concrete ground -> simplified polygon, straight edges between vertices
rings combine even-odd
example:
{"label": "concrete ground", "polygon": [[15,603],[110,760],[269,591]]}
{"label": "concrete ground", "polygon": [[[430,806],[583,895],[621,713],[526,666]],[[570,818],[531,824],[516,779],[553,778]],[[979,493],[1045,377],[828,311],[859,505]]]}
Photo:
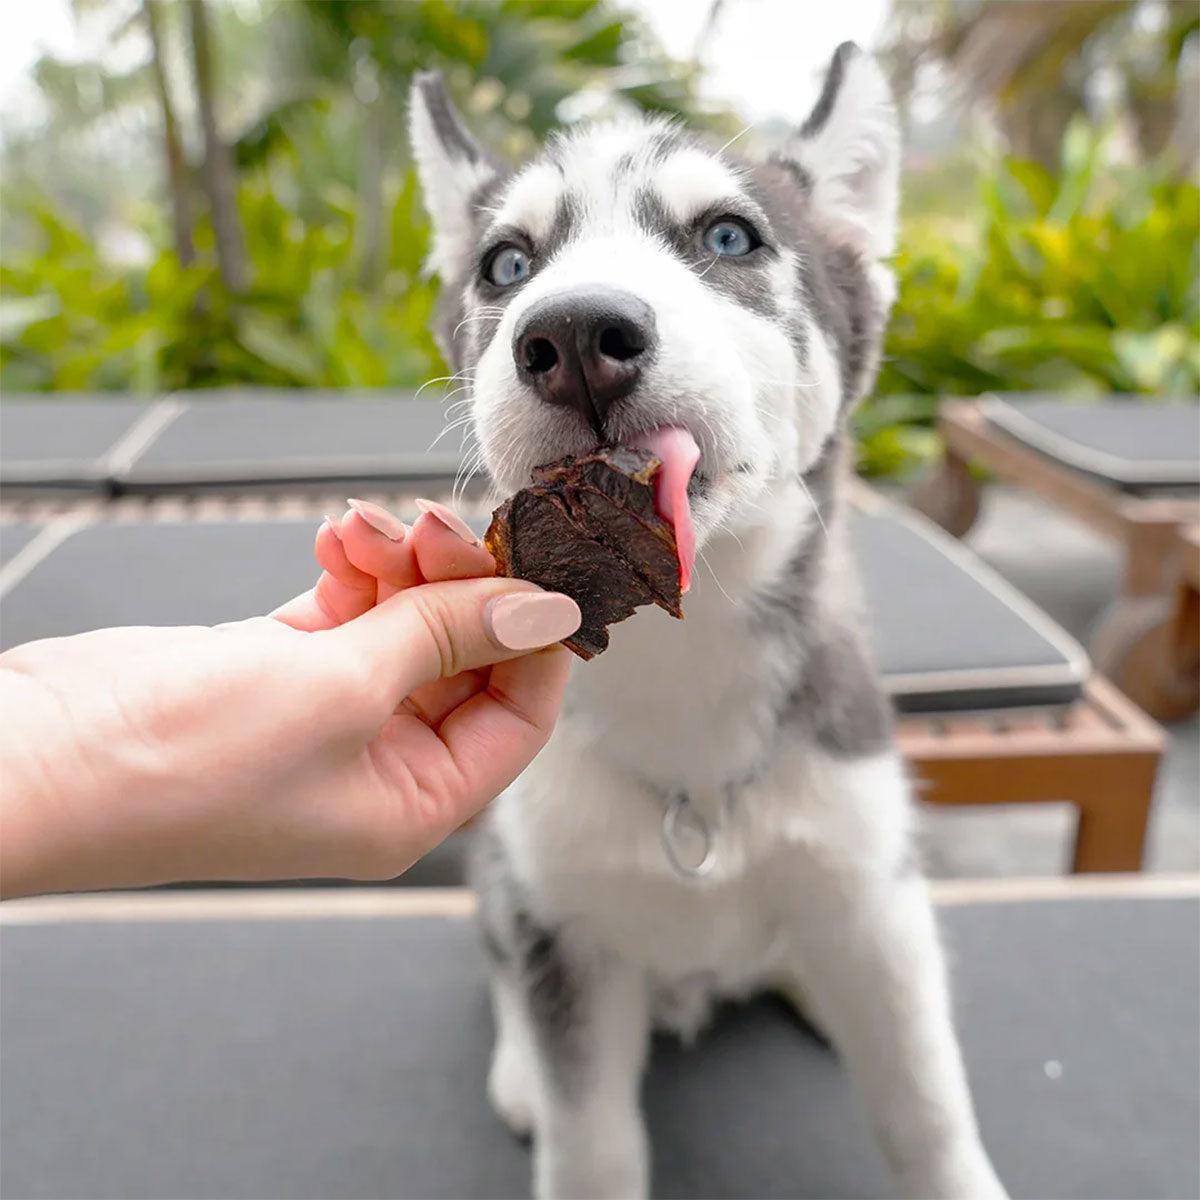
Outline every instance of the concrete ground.
{"label": "concrete ground", "polygon": [[[1091,627],[1115,591],[1121,563],[1114,547],[1057,510],[1020,491],[993,485],[985,495],[983,514],[966,541],[977,553],[1086,645]],[[1043,875],[1061,873],[1067,862],[1074,815],[1068,806],[1038,805],[997,809],[923,810],[922,829],[927,869],[935,876]],[[1165,872],[1200,871],[1200,720],[1195,718],[1169,727],[1169,745],[1159,771],[1147,857],[1147,870]]]}

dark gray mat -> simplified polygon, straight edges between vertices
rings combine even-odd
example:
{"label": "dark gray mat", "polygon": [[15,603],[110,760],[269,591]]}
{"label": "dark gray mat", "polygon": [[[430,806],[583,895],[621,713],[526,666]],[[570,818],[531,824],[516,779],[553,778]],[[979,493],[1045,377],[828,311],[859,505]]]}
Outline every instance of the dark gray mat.
{"label": "dark gray mat", "polygon": [[[508,1197],[528,1194],[528,1156],[490,1114],[483,1095],[490,1031],[481,956],[468,922],[428,918],[70,925],[4,929],[0,1018],[0,1194],[26,1198]],[[982,1127],[1000,1173],[1015,1197],[1173,1198],[1198,1195],[1200,1102],[1200,911],[1193,901],[1159,899],[1010,904],[945,910],[960,1025]],[[775,1004],[762,1002],[727,1013],[692,1051],[665,1040],[657,1045],[645,1093],[655,1155],[655,1195],[666,1197],[879,1197],[891,1194],[878,1154],[838,1063]]]}
{"label": "dark gray mat", "polygon": [[1032,448],[1094,478],[1128,490],[1200,486],[1200,402],[1158,402],[1142,396],[1073,403],[1053,398],[987,398],[981,403],[990,422]]}
{"label": "dark gray mat", "polygon": [[40,525],[25,523],[0,523],[0,566],[9,561],[33,539],[41,529]]}
{"label": "dark gray mat", "polygon": [[87,527],[68,537],[3,599],[0,649],[32,640],[118,625],[210,624],[262,614],[313,584],[319,572],[312,554],[317,521],[267,523],[231,522],[165,524],[104,524]]}
{"label": "dark gray mat", "polygon": [[5,396],[0,404],[0,486],[18,488],[101,488],[107,481],[107,457],[116,444],[149,410],[148,402],[109,398],[102,395],[56,393],[53,398],[30,396]]}
{"label": "dark gray mat", "polygon": [[[853,535],[863,568],[869,620],[877,655],[898,709],[920,711],[1065,703],[1077,697],[1087,672],[1086,658],[1076,644],[961,548],[920,523],[890,509],[854,516]],[[264,613],[313,583],[317,572],[312,556],[315,521],[262,523],[102,524],[83,529],[67,539],[4,599],[0,647],[112,625],[214,623]]]}
{"label": "dark gray mat", "polygon": [[186,407],[115,481],[120,489],[131,491],[261,484],[318,484],[355,481],[453,480],[464,455],[464,433],[460,428],[441,435],[447,422],[447,406],[432,388],[415,400],[411,393],[319,392],[238,392],[189,395]]}
{"label": "dark gray mat", "polygon": [[937,711],[1065,704],[1077,698],[1090,671],[1085,652],[1070,636],[969,551],[924,520],[882,505],[878,510],[853,514],[852,537],[861,573],[869,632],[884,676],[897,708],[904,712]]}

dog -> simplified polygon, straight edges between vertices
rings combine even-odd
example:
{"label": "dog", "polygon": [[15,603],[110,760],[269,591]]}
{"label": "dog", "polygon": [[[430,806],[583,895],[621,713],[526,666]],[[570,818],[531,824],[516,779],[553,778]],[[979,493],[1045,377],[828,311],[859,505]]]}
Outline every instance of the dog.
{"label": "dog", "polygon": [[638,1098],[650,1030],[662,1026],[691,1038],[716,1000],[776,989],[830,1037],[860,1090],[904,1196],[982,1200],[1005,1195],[981,1143],[952,1022],[935,920],[912,845],[910,786],[892,740],[889,708],[864,641],[844,527],[849,412],[873,384],[895,285],[889,268],[898,211],[899,132],[889,89],[875,61],[849,42],[835,51],[816,106],[775,155],[749,163],[660,118],[603,124],[555,136],[536,159],[515,172],[495,164],[463,124],[436,73],[415,78],[409,111],[413,152],[433,228],[430,267],[442,280],[434,333],[468,394],[480,459],[500,496],[527,486],[533,467],[604,444],[683,445],[663,468],[684,480],[677,497],[694,529],[697,564],[682,623],[651,607],[614,628],[604,656],[575,664],[558,727],[540,756],[493,806],[473,845],[472,879],[489,956],[496,1038],[487,1091],[500,1118],[533,1141],[536,1196],[637,1199],[650,1193],[647,1138]]}

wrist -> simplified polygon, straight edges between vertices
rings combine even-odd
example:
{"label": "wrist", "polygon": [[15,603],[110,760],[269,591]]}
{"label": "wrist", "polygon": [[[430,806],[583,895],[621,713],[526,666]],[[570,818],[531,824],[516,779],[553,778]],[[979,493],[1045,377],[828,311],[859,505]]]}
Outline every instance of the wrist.
{"label": "wrist", "polygon": [[6,715],[0,731],[0,899],[54,891],[84,890],[109,885],[113,867],[103,825],[112,818],[112,797],[128,796],[133,782],[122,774],[111,747],[100,748],[93,762],[87,747],[71,736],[67,706],[34,674],[0,667],[0,710]]}
{"label": "wrist", "polygon": [[43,723],[37,719],[41,701],[37,684],[29,677],[13,670],[0,670],[0,710],[7,714],[0,731],[0,777],[3,781],[3,804],[0,813],[0,894],[4,899],[46,890],[44,875],[52,857],[59,803],[46,757],[40,752],[37,731]]}

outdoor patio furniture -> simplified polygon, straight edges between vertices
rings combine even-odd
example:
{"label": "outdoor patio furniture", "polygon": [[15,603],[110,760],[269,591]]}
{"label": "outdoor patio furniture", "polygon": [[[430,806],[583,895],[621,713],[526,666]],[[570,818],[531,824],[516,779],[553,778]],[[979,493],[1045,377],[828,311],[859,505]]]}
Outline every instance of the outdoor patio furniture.
{"label": "outdoor patio furniture", "polygon": [[[1090,672],[1085,654],[1073,640],[972,554],[914,515],[865,493],[853,518],[852,534],[864,572],[869,625],[886,684],[901,718],[901,743],[928,803],[940,804],[1070,802],[1080,813],[1071,864],[1075,871],[1135,870],[1140,866],[1162,736],[1157,727]],[[15,570],[0,568],[0,648],[37,638],[116,624],[213,623],[261,613],[310,585],[315,573],[311,550],[317,514],[306,520],[104,521],[43,532]]]}
{"label": "outdoor patio furniture", "polygon": [[6,398],[0,408],[0,487],[10,493],[97,490],[114,494],[180,493],[277,488],[359,487],[452,483],[469,449],[469,437],[460,426],[445,432],[449,417],[442,393],[431,389],[418,398],[410,391],[299,391],[249,389],[179,394],[151,403],[77,395],[66,399]]}
{"label": "outdoor patio furniture", "polygon": [[[458,890],[324,889],[292,891],[159,892],[19,900],[0,907],[0,1085],[0,1194],[32,1200],[68,1197],[240,1198],[527,1197],[529,1149],[511,1137],[486,1105],[485,1084],[491,1036],[485,965],[468,894]],[[1165,1200],[1194,1195],[1200,1171],[1200,1079],[1194,1069],[1200,1049],[1200,903],[1195,879],[1109,877],[1071,880],[955,881],[933,887],[951,963],[955,1008],[983,1136],[1013,1197]],[[812,1037],[777,1000],[763,999],[729,1009],[689,1048],[657,1038],[643,1094],[653,1148],[654,1195],[668,1197],[886,1197],[894,1194],[874,1137],[835,1054]]]}
{"label": "outdoor patio furniture", "polygon": [[5,394],[0,405],[0,490],[6,493],[64,491],[78,493],[109,491],[112,477],[129,454],[136,452],[144,437],[152,436],[163,411],[151,402],[93,394],[58,394],[51,396]]}
{"label": "outdoor patio furniture", "polygon": [[1200,523],[1179,529],[1176,542],[1177,574],[1174,591],[1174,603],[1170,629],[1170,648],[1161,663],[1169,670],[1182,669],[1183,677],[1175,676],[1182,686],[1195,686],[1196,675],[1200,673]]}
{"label": "outdoor patio furniture", "polygon": [[980,509],[980,486],[970,468],[980,466],[998,478],[1030,490],[1121,545],[1126,559],[1119,593],[1097,627],[1091,653],[1098,668],[1149,713],[1162,719],[1177,719],[1195,711],[1200,701],[1200,679],[1181,662],[1171,671],[1147,670],[1171,617],[1164,597],[1172,585],[1176,530],[1182,525],[1200,520],[1200,403],[1150,403],[1131,398],[1077,404],[1043,397],[990,397],[944,404],[938,420],[946,452],[937,469],[918,484],[912,496],[914,506],[958,537],[969,531]]}
{"label": "outdoor patio furniture", "polygon": [[208,394],[189,393],[172,422],[116,478],[117,491],[127,493],[262,487],[317,487],[348,483],[364,487],[397,483],[452,482],[464,457],[466,442],[462,427],[445,432],[449,417],[441,392],[430,389],[417,399],[412,392],[372,392],[268,391],[259,389]]}

